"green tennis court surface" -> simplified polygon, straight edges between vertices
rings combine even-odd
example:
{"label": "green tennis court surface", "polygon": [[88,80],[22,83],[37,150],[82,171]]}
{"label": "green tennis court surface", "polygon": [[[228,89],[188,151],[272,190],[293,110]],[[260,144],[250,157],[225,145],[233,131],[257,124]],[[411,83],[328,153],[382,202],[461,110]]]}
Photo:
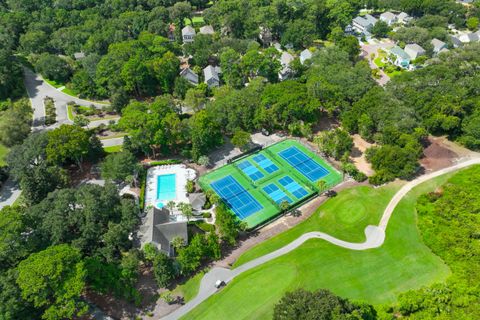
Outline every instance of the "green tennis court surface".
{"label": "green tennis court surface", "polygon": [[285,140],[267,148],[247,156],[213,171],[201,177],[199,182],[204,191],[211,189],[215,191],[229,207],[241,220],[246,222],[249,228],[253,228],[271,219],[280,213],[280,204],[285,201],[294,206],[306,198],[318,192],[317,184],[318,180],[324,180],[329,188],[341,182],[342,178],[341,174],[332,167],[323,159],[295,140]]}

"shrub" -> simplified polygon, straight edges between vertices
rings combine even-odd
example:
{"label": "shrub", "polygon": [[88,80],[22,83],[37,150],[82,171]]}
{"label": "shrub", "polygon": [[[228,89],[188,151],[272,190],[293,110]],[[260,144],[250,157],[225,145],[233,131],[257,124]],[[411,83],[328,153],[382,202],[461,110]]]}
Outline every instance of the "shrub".
{"label": "shrub", "polygon": [[186,187],[186,189],[187,193],[191,193],[195,192],[195,184],[193,180],[187,180]]}
{"label": "shrub", "polygon": [[149,167],[164,165],[179,164],[183,163],[182,162],[181,160],[177,159],[169,159],[165,160],[153,161],[148,164]]}
{"label": "shrub", "polygon": [[50,125],[54,124],[56,121],[56,111],[54,101],[51,97],[47,97],[44,99],[45,111],[46,114],[45,119],[45,123],[47,126]]}
{"label": "shrub", "polygon": [[203,212],[202,215],[202,217],[206,219],[211,218],[211,216],[212,216],[210,212]]}

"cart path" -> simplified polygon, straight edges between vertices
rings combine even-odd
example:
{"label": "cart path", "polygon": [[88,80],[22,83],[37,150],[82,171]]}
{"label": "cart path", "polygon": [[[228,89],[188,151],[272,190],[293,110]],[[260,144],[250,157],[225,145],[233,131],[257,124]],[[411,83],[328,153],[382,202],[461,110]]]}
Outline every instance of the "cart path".
{"label": "cart path", "polygon": [[366,250],[379,247],[384,243],[385,237],[385,231],[392,214],[397,205],[405,195],[415,187],[424,182],[442,175],[448,173],[476,164],[480,164],[480,155],[474,158],[463,161],[449,167],[430,173],[426,174],[406,183],[393,197],[385,209],[378,226],[368,225],[365,230],[366,240],[362,243],[354,243],[341,240],[322,232],[310,232],[302,235],[292,242],[277,250],[248,262],[234,269],[218,268],[211,269],[201,280],[199,291],[196,297],[178,309],[162,318],[165,320],[171,320],[178,319],[189,312],[216,292],[215,283],[218,280],[223,280],[226,284],[242,273],[290,252],[298,247],[308,240],[313,239],[322,239],[341,247],[352,250]]}

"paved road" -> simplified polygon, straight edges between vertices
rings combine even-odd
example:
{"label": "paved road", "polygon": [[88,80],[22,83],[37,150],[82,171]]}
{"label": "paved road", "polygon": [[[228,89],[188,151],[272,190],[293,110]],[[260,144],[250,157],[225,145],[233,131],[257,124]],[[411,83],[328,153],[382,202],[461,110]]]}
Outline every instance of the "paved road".
{"label": "paved road", "polygon": [[362,243],[352,243],[341,240],[321,232],[312,232],[306,233],[301,236],[287,245],[275,251],[246,263],[232,270],[223,268],[214,268],[207,273],[202,279],[200,285],[199,292],[195,298],[162,319],[169,320],[178,319],[193,309],[216,292],[217,290],[214,285],[217,280],[222,280],[227,283],[234,279],[238,275],[271,260],[288,253],[297,248],[309,239],[323,239],[335,245],[352,250],[365,250],[380,247],[383,243],[385,239],[385,232],[390,218],[395,208],[403,197],[411,190],[415,187],[424,182],[444,174],[451,172],[476,164],[480,164],[480,156],[475,158],[458,163],[450,167],[431,173],[422,176],[407,183],[394,195],[384,211],[380,222],[378,226],[367,226],[365,230],[366,241]]}
{"label": "paved road", "polygon": [[67,103],[73,101],[80,105],[88,106],[93,105],[98,108],[103,108],[106,104],[92,102],[70,96],[58,90],[44,81],[40,75],[36,74],[28,68],[24,68],[24,83],[34,111],[33,118],[33,130],[47,129],[44,124],[45,120],[45,113],[44,100],[47,96],[54,99],[56,108],[57,122],[52,128],[60,126],[62,124],[69,124],[72,122],[68,119],[67,112]]}
{"label": "paved road", "polygon": [[12,179],[8,179],[5,183],[0,189],[0,209],[1,209],[6,206],[11,206],[21,194],[21,190],[19,189],[17,185]]}
{"label": "paved road", "polygon": [[109,147],[114,146],[123,145],[124,137],[120,137],[118,138],[117,138],[101,140],[102,145],[105,147]]}

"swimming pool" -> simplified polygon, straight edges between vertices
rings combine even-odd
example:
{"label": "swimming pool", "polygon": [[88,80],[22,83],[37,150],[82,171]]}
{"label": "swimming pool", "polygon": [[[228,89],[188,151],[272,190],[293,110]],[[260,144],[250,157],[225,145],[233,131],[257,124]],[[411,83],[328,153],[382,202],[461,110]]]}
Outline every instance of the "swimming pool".
{"label": "swimming pool", "polygon": [[157,196],[156,200],[165,201],[172,200],[176,198],[176,175],[174,174],[167,174],[163,175],[158,175],[157,178]]}

